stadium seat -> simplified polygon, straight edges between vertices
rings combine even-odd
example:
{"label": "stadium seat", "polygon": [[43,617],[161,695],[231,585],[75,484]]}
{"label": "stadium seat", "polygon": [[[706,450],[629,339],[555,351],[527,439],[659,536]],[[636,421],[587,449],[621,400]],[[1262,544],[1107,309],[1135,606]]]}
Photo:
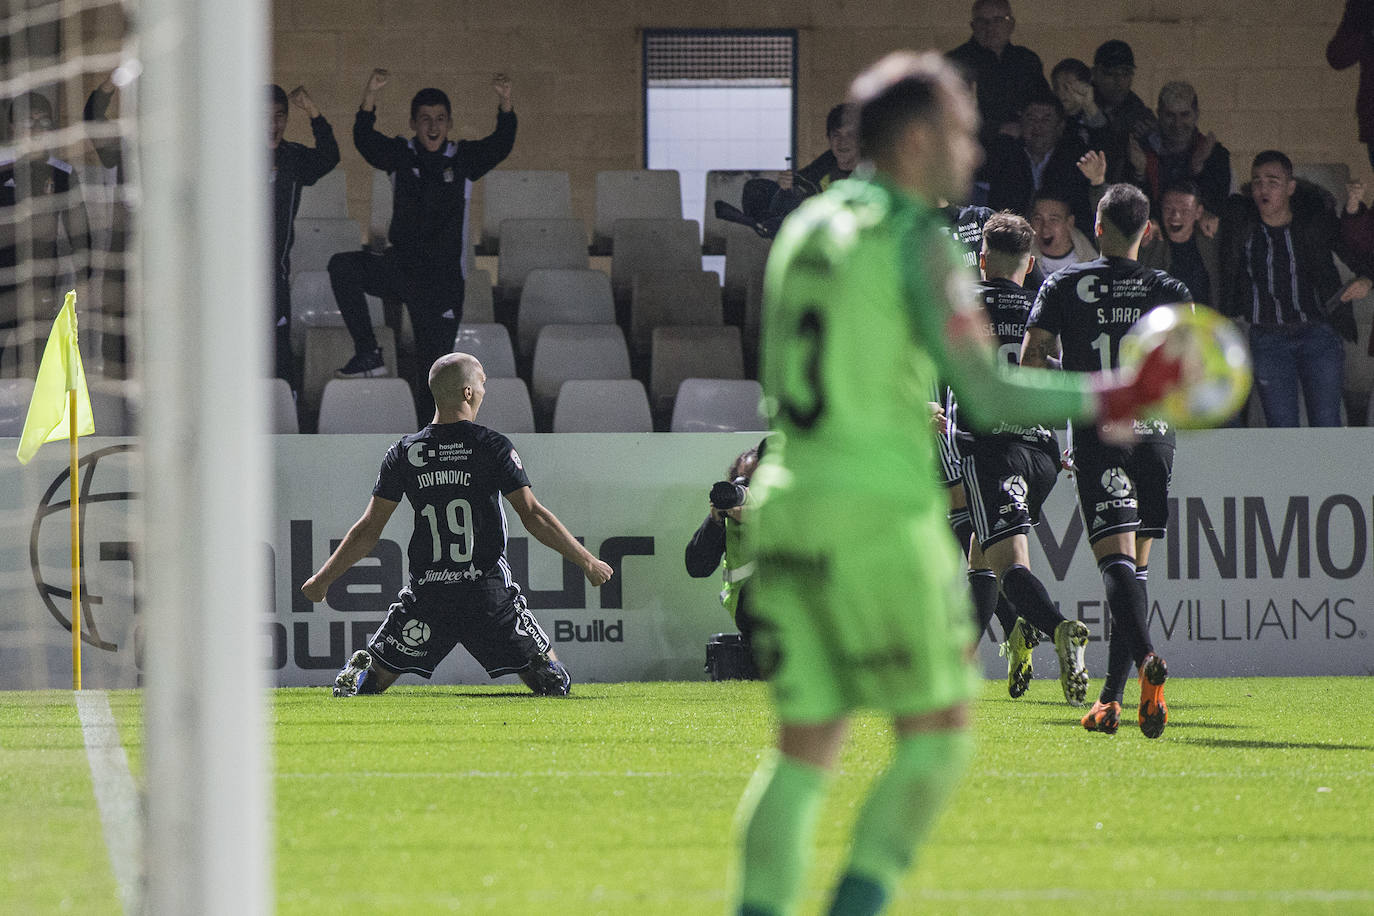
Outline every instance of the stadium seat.
{"label": "stadium seat", "polygon": [[713,271],[689,270],[685,271],[641,272],[633,277],[630,316],[630,338],[636,357],[646,357],[650,351],[652,330],[656,327],[678,325],[721,325],[723,321],[719,277]]}
{"label": "stadium seat", "polygon": [[604,255],[613,253],[615,224],[620,219],[681,219],[683,215],[680,175],[674,170],[599,171],[596,177],[594,234],[591,249],[593,254]]}
{"label": "stadium seat", "polygon": [[360,250],[362,246],[362,230],[358,223],[350,219],[298,219],[295,223],[295,237],[291,255],[292,276],[307,271],[325,271],[329,260],[335,253]]}
{"label": "stadium seat", "polygon": [[494,321],[494,312],[493,293],[490,273],[483,269],[471,268],[465,274],[465,293],[463,309],[463,320],[481,323],[489,323]]}
{"label": "stadium seat", "polygon": [[748,294],[748,289],[752,278],[762,278],[771,243],[751,232],[729,233],[727,240],[723,285],[723,301],[727,317],[743,316]]}
{"label": "stadium seat", "polygon": [[501,228],[502,252],[498,260],[498,297],[505,300],[517,298],[530,270],[540,268],[586,269],[589,265],[584,224],[578,219],[516,219],[505,221]]}
{"label": "stadium seat", "polygon": [[300,204],[297,214],[297,219],[348,219],[347,182],[346,170],[336,166],[332,171],[323,176],[313,185],[302,188]]}
{"label": "stadium seat", "polygon": [[553,433],[595,432],[637,433],[653,431],[652,416],[642,382],[632,379],[576,379],[563,382],[558,395],[553,418]]}
{"label": "stadium seat", "polygon": [[479,409],[477,423],[505,434],[532,433],[536,430],[528,389],[524,380],[519,378],[489,378],[485,385],[485,395]]}
{"label": "stadium seat", "polygon": [[665,416],[669,414],[679,386],[686,378],[714,378],[743,379],[743,358],[739,328],[731,325],[717,327],[699,326],[657,327],[652,334],[650,382],[649,389],[651,404],[656,413]]}
{"label": "stadium seat", "polygon": [[402,435],[414,432],[421,427],[417,422],[414,402],[409,384],[400,378],[367,378],[363,379],[332,379],[324,387],[320,405],[318,428],[319,434],[382,433]]}
{"label": "stadium seat", "polygon": [[626,379],[631,378],[629,356],[623,333],[617,324],[549,324],[542,329],[535,347],[531,377],[532,398],[537,420],[542,424],[552,416],[555,401],[564,382],[571,379]]}
{"label": "stadium seat", "polygon": [[629,303],[634,276],[639,272],[698,271],[702,269],[698,226],[694,220],[673,219],[621,219],[616,221],[613,231],[615,241],[611,272],[612,290],[617,301]]}
{"label": "stadium seat", "polygon": [[[310,430],[318,412],[323,389],[328,381],[335,377],[335,372],[353,356],[355,351],[352,338],[337,312],[309,314],[305,318],[305,340],[302,364],[302,380],[298,395],[303,430]],[[374,326],[374,332],[388,371],[393,377],[397,372],[395,333],[391,328]]]}
{"label": "stadium seat", "polygon": [[671,432],[718,432],[767,430],[769,425],[762,411],[762,389],[758,381],[743,379],[721,379],[687,378],[680,384],[674,403],[670,428]]}
{"label": "stadium seat", "polygon": [[517,320],[518,347],[522,358],[532,355],[540,329],[549,324],[602,324],[616,321],[609,276],[602,271],[590,269],[577,270],[539,268],[529,272],[521,294]]}
{"label": "stadium seat", "polygon": [[465,320],[459,326],[453,345],[453,351],[471,354],[481,362],[486,375],[490,378],[512,378],[518,375],[509,333],[506,327],[499,323],[470,323]]}
{"label": "stadium seat", "polygon": [[[335,316],[335,322],[341,326],[342,318],[339,313],[327,270],[315,270],[295,273],[291,282],[292,325],[291,334],[293,351],[300,355],[303,351],[306,325],[312,320],[307,316]],[[380,298],[369,295],[365,297],[368,304],[371,323],[374,328],[384,325],[383,303]]]}
{"label": "stadium seat", "polygon": [[267,379],[270,425],[271,431],[275,434],[296,434],[300,432],[295,399],[287,382],[279,378]]}
{"label": "stadium seat", "polygon": [[478,255],[499,255],[501,223],[507,219],[539,218],[544,219],[573,217],[569,176],[565,171],[510,170],[499,169],[486,174],[481,181],[483,189],[483,214],[480,240],[477,247]]}
{"label": "stadium seat", "polygon": [[21,437],[23,428],[35,384],[33,380],[27,377],[0,379],[0,437]]}
{"label": "stadium seat", "polygon": [[714,170],[706,172],[705,185],[705,202],[702,226],[703,230],[702,251],[704,255],[724,255],[726,251],[726,240],[730,234],[738,232],[753,234],[753,230],[739,224],[719,219],[715,214],[715,202],[720,200],[737,208],[741,207],[744,183],[755,178],[774,178],[777,172],[754,170]]}

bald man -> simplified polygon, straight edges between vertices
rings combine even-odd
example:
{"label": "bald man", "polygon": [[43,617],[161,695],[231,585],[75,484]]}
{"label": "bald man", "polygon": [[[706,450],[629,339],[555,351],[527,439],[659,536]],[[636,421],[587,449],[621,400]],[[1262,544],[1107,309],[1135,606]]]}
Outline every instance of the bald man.
{"label": "bald man", "polygon": [[414,510],[414,527],[408,550],[409,580],[365,649],[358,650],[335,679],[334,696],[382,693],[404,672],[430,679],[436,667],[460,642],[492,678],[515,673],[538,695],[566,696],[572,682],[514,580],[506,558],[506,521],[500,497],[504,495],[530,535],[581,568],[592,586],[602,586],[612,575],[611,567],[591,554],[533,494],[521,460],[508,437],[475,423],[485,391],[486,377],[480,362],[469,354],[450,353],[435,360],[427,379],[436,406],[433,421],[419,432],[406,436],[387,451],[366,510],[318,572],[303,584],[302,593],[314,603],[324,600],[331,584],[372,550],[403,495]]}

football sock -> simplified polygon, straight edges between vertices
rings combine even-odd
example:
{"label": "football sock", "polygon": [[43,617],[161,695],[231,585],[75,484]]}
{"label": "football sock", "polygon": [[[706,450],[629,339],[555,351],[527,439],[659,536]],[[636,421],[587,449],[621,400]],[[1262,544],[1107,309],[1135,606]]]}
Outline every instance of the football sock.
{"label": "football sock", "polygon": [[962,509],[952,510],[948,513],[947,518],[954,535],[960,546],[966,560],[969,556],[973,529],[971,518],[967,507]]}
{"label": "football sock", "polygon": [[977,627],[977,633],[980,640],[994,615],[998,601],[998,591],[996,574],[990,569],[969,570],[968,579],[974,610],[975,623]]}
{"label": "football sock", "polygon": [[1043,583],[1025,566],[1013,564],[1004,571],[1001,582],[1002,589],[1017,609],[1020,615],[1043,633],[1052,638],[1056,627],[1065,619],[1055,606]]}
{"label": "football sock", "polygon": [[995,610],[996,617],[1003,630],[1004,641],[1009,640],[1011,632],[1018,616],[1018,610],[999,589]]}
{"label": "football sock", "polygon": [[1114,631],[1120,630],[1135,663],[1140,664],[1152,648],[1147,629],[1147,610],[1144,587],[1136,578],[1137,570],[1133,559],[1123,554],[1110,554],[1100,559],[1098,566],[1102,576],[1112,617]]}
{"label": "football sock", "polygon": [[832,916],[855,916],[877,913],[894,887],[912,863],[918,846],[925,838],[963,772],[972,750],[972,737],[964,730],[921,732],[899,739],[890,766],[874,781],[854,827],[854,839],[849,861],[829,911]]}
{"label": "football sock", "polygon": [[773,751],[761,762],[742,798],[737,816],[737,828],[742,832],[743,869],[740,881],[740,916],[788,913],[805,875],[808,853],[827,784],[827,773],[823,770]]}
{"label": "football sock", "polygon": [[1107,670],[1099,698],[1102,703],[1123,702],[1124,690],[1129,677],[1132,664],[1131,653],[1125,637],[1118,629],[1114,628],[1109,636]]}

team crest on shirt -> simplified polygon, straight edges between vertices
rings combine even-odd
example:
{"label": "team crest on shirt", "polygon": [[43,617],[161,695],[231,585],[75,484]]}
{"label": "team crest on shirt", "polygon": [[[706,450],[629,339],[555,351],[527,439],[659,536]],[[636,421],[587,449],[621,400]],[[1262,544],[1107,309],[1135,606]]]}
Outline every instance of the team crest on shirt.
{"label": "team crest on shirt", "polygon": [[515,449],[512,448],[510,455],[512,461],[518,469],[523,470],[523,465],[519,456]]}

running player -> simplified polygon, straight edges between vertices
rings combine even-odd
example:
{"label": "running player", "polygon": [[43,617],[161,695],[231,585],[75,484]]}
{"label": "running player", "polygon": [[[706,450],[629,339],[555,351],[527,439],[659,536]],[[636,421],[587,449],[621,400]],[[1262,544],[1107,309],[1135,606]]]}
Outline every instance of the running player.
{"label": "running player", "polygon": [[927,399],[936,372],[951,383],[974,424],[1127,417],[1175,388],[1179,364],[1155,349],[1129,380],[1030,370],[1006,379],[982,333],[986,323],[932,204],[965,196],[979,157],[974,107],[964,80],[938,55],[889,55],[856,79],[851,90],[865,170],[804,203],[784,224],[769,259],[765,282],[763,381],[776,434],[750,484],[759,506],[748,530],[757,551],[755,649],[778,710],[777,753],[766,756],[740,803],[743,857],[736,912],[750,915],[792,913],[827,781],[852,713],[867,707],[890,716],[897,741],[891,763],[875,780],[854,826],[854,842],[830,912],[858,914],[879,912],[957,782],[970,752],[968,705],[980,684],[967,652],[973,629],[957,551],[947,535]]}
{"label": "running player", "polygon": [[[1145,586],[1151,544],[1165,535],[1168,513],[1167,499],[1175,446],[1174,432],[1163,420],[1135,421],[1131,429],[1105,440],[1091,424],[1075,423],[1070,428],[1080,508],[1104,583],[1112,617],[1107,675],[1099,699],[1081,721],[1085,729],[1112,734],[1118,729],[1124,689],[1133,660],[1139,670],[1140,696],[1137,718],[1143,734],[1153,739],[1162,734],[1167,718],[1163,687],[1168,674],[1164,659],[1155,653],[1148,632],[1148,599]],[[1161,271],[1140,266],[1136,258],[1149,221],[1149,199],[1136,187],[1119,183],[1108,188],[1098,206],[1095,230],[1104,256],[1063,269],[1047,279],[1035,302],[1022,352],[1023,366],[1044,366],[1062,350],[1062,368],[1075,371],[1105,371],[1117,368],[1120,339],[1143,314],[1161,304],[1191,302],[1191,294],[1184,284]]]}
{"label": "running player", "polygon": [[449,353],[434,362],[427,380],[436,405],[433,421],[418,432],[404,437],[387,451],[367,508],[320,570],[303,584],[302,593],[313,602],[323,601],[329,585],[372,549],[403,496],[414,510],[414,527],[408,550],[409,580],[365,650],[358,650],[335,679],[335,697],[384,692],[403,672],[430,678],[439,662],[460,642],[493,677],[517,673],[536,694],[567,696],[572,681],[513,579],[506,558],[506,518],[499,499],[504,494],[530,535],[580,567],[593,587],[605,584],[613,569],[587,551],[534,496],[520,458],[507,437],[474,422],[484,395],[486,377],[479,361],[469,354]]}
{"label": "running player", "polygon": [[[1028,532],[1039,520],[1040,508],[1056,482],[1060,466],[1058,441],[1053,431],[1039,425],[1025,426],[1001,423],[989,433],[955,433],[954,440],[959,451],[964,487],[977,540],[975,554],[983,556],[1019,615],[1008,637],[1009,694],[1017,698],[1025,692],[1032,674],[1031,651],[1043,633],[1053,637],[1060,668],[1060,681],[1066,701],[1075,707],[1083,704],[1088,678],[1083,657],[1089,634],[1083,622],[1067,620],[1057,609],[1041,581],[1030,571]],[[984,279],[980,286],[983,305],[990,318],[989,337],[997,342],[999,356],[1016,365],[1033,299],[1022,284],[1031,264],[1032,227],[1024,218],[1005,211],[991,216],[984,227],[979,266]],[[975,608],[980,626],[985,626],[994,610],[987,605]],[[951,414],[957,427],[957,404]]]}

